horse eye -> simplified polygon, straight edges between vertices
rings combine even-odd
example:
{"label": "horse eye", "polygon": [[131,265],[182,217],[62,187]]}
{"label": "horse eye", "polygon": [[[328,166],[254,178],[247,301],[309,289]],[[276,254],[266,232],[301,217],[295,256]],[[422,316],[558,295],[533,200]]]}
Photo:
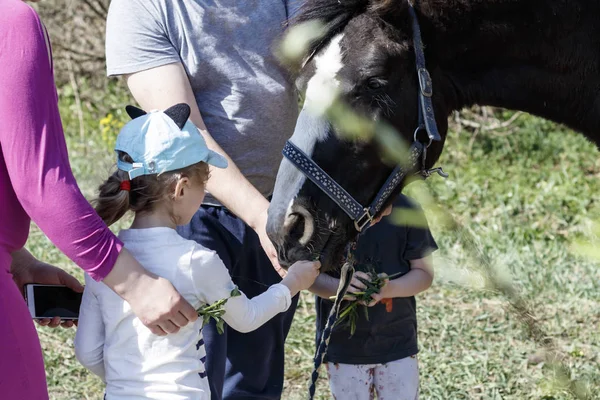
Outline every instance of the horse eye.
{"label": "horse eye", "polygon": [[378,78],[372,78],[374,77],[370,78],[369,78],[367,82],[367,86],[371,89],[379,89],[383,87],[384,85],[384,81]]}

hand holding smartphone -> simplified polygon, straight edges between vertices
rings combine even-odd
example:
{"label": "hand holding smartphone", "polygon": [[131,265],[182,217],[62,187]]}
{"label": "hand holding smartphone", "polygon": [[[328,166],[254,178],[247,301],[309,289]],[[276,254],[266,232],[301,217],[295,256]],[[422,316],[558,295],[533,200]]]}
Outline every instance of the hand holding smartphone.
{"label": "hand holding smartphone", "polygon": [[51,319],[58,317],[62,322],[67,321],[77,321],[79,317],[79,309],[81,304],[82,294],[74,291],[66,286],[61,285],[25,284],[25,291],[26,301],[31,315],[33,319]]}

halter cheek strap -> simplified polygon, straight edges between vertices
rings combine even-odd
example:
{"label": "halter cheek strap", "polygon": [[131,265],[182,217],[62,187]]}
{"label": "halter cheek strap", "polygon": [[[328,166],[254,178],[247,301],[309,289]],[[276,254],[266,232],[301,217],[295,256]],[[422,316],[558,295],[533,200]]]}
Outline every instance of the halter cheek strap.
{"label": "halter cheek strap", "polygon": [[425,130],[429,138],[429,145],[434,141],[440,141],[441,139],[437,128],[432,101],[433,87],[431,77],[426,67],[423,42],[419,22],[413,4],[409,0],[409,12],[411,17],[413,34],[413,44],[415,56],[416,67],[419,84],[418,106],[418,126],[415,132],[415,141],[417,135],[420,130]]}

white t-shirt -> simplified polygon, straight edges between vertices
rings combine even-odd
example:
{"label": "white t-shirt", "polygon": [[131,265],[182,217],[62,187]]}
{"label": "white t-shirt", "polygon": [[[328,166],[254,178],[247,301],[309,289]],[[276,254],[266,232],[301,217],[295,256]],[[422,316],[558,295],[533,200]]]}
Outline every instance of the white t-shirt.
{"label": "white t-shirt", "polygon": [[[164,336],[155,335],[136,317],[127,303],[103,283],[97,282],[85,275],[86,286],[84,291],[75,343],[76,356],[82,364],[106,382],[106,400],[128,399],[202,400],[211,398],[204,365],[206,356],[202,334],[202,318],[189,324],[177,333]],[[230,298],[231,292],[235,287],[225,266],[216,253],[194,242],[183,238],[170,228],[125,229],[118,234],[124,245],[147,270],[169,280],[184,298],[195,308],[226,298],[224,320],[231,327],[241,332],[248,332],[256,329],[280,312],[287,310],[291,303],[289,288],[281,284],[272,285],[267,291],[251,299],[243,295]]]}

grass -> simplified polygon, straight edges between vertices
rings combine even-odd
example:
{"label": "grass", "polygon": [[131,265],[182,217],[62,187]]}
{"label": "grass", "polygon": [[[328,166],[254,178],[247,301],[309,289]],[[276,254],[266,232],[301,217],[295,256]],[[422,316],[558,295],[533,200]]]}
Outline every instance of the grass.
{"label": "grass", "polygon": [[[522,116],[512,124],[513,133],[490,131],[476,132],[456,126],[450,134],[440,165],[451,174],[447,181],[435,177],[426,183],[414,183],[407,189],[410,195],[425,201],[424,193],[429,193],[435,202],[424,206],[440,250],[435,255],[436,279],[432,288],[418,298],[421,387],[421,399],[575,399],[575,395],[564,378],[544,360],[543,350],[533,340],[502,294],[486,284],[485,267],[467,250],[473,244],[444,224],[435,203],[472,233],[478,247],[500,275],[514,284],[541,328],[553,341],[567,368],[568,378],[574,380],[594,398],[600,398],[600,262],[577,254],[571,246],[573,242],[594,240],[591,221],[600,219],[600,206],[597,201],[600,190],[600,163],[597,150],[582,137],[554,124],[528,116]],[[102,384],[78,365],[73,352],[73,330],[38,328],[44,352],[51,399],[102,399]],[[314,350],[314,302],[311,294],[303,293],[286,348],[285,400],[305,399]],[[92,126],[83,138],[75,121],[67,120],[67,130],[72,166],[86,196],[93,197],[94,189],[107,175],[113,161],[111,152],[99,138],[100,127]],[[82,278],[81,274],[34,226],[28,246],[36,256],[62,267]],[[317,399],[330,399],[325,379],[321,379],[317,392]],[[499,117],[506,121],[510,113]]]}

